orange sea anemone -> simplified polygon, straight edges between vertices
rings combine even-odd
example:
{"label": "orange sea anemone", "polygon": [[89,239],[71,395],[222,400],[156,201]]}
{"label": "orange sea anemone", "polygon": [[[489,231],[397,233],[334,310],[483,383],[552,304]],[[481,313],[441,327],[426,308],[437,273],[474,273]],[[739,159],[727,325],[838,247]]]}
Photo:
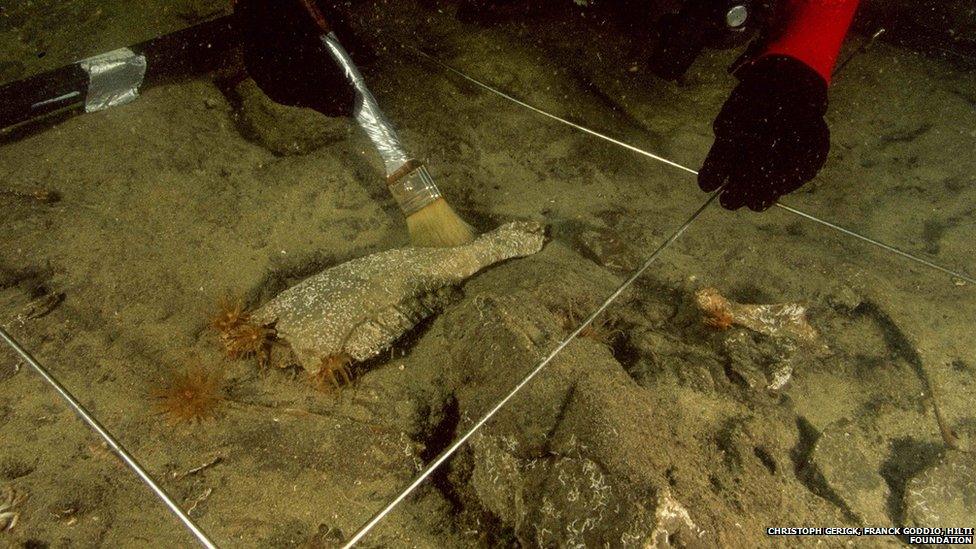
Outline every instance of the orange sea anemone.
{"label": "orange sea anemone", "polygon": [[232,359],[245,359],[255,357],[262,368],[270,363],[271,351],[276,339],[275,330],[272,326],[266,326],[249,323],[244,323],[232,330],[222,333],[220,338],[227,356]]}
{"label": "orange sea anemone", "polygon": [[219,312],[211,318],[210,324],[211,328],[218,332],[220,340],[228,357],[232,359],[244,359],[256,357],[259,365],[264,367],[271,363],[271,350],[277,340],[274,325],[263,325],[255,323],[250,312],[241,298],[223,297],[218,304]]}
{"label": "orange sea anemone", "polygon": [[218,313],[211,318],[210,324],[213,329],[222,334],[232,331],[249,322],[251,317],[250,313],[247,309],[242,299],[228,296],[224,296],[218,303]]}
{"label": "orange sea anemone", "polygon": [[[619,320],[606,312],[596,318],[578,333],[578,337],[592,340],[611,348],[624,332],[619,326]],[[588,305],[577,302],[573,302],[567,306],[556,310],[557,317],[565,331],[575,330],[585,317],[580,311],[588,309]]]}
{"label": "orange sea anemone", "polygon": [[159,411],[174,423],[195,423],[214,416],[217,406],[222,401],[221,392],[222,379],[219,372],[197,365],[173,370],[163,386],[154,388],[151,394]]}
{"label": "orange sea anemone", "polygon": [[339,388],[352,382],[352,372],[350,367],[353,362],[352,358],[348,355],[344,353],[331,355],[322,359],[319,371],[313,375],[313,383],[319,390],[326,390],[332,388]]}

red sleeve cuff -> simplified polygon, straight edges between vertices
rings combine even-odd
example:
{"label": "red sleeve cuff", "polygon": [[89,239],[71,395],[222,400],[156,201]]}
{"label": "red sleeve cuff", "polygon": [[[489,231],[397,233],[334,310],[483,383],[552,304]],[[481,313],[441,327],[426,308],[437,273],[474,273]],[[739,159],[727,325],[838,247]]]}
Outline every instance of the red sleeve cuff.
{"label": "red sleeve cuff", "polygon": [[763,55],[786,55],[800,60],[815,70],[829,83],[831,79],[831,72],[860,0],[790,0],[791,16],[783,32],[777,39],[770,43]]}

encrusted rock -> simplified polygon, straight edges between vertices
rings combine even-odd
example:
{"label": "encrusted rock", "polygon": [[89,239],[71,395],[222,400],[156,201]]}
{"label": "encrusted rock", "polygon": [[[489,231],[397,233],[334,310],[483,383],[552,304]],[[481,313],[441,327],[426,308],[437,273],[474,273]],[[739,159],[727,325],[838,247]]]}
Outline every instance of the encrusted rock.
{"label": "encrusted rock", "polygon": [[343,139],[349,136],[354,126],[345,118],[330,118],[310,109],[282,105],[274,102],[261,91],[253,80],[248,78],[236,85],[233,91],[238,108],[238,123],[244,135],[279,156],[306,154],[323,146]]}
{"label": "encrusted rock", "polygon": [[716,288],[700,288],[695,294],[696,303],[703,315],[705,324],[717,329],[727,329],[734,325],[738,325],[771,337],[789,337],[801,342],[814,342],[818,337],[818,333],[806,319],[806,307],[800,303],[750,304],[739,303],[722,296]]}
{"label": "encrusted rock", "polygon": [[880,472],[883,456],[874,435],[846,420],[842,420],[827,426],[815,444],[807,467],[813,469],[806,472],[822,479],[820,488],[826,491],[823,495],[841,506],[846,513],[866,525],[886,524],[892,522],[886,513],[886,505],[891,492]]}
{"label": "encrusted rock", "polygon": [[701,548],[706,547],[706,532],[696,525],[687,509],[673,497],[669,490],[664,489],[657,499],[657,505],[654,516],[655,520],[655,526],[649,537],[643,545],[644,549],[665,549],[677,547],[686,548]]}
{"label": "encrusted rock", "polygon": [[614,231],[604,229],[600,230],[588,230],[580,234],[579,241],[589,256],[599,264],[614,272],[623,273],[628,273],[636,269],[639,265],[639,257],[636,251]]}
{"label": "encrusted rock", "polygon": [[911,479],[906,486],[904,500],[904,515],[906,525],[920,527],[945,526],[971,526],[976,515],[976,455],[968,452],[956,451],[949,451],[940,462]]}

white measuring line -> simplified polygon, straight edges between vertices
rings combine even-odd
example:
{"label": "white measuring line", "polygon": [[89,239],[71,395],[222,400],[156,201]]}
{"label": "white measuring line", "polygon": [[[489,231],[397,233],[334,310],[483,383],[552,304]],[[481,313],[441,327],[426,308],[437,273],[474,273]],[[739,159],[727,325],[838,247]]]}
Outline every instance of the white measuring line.
{"label": "white measuring line", "polygon": [[625,281],[571,333],[567,336],[518,383],[506,396],[497,403],[460,437],[444,450],[395,498],[369,520],[343,545],[343,549],[350,549],[358,542],[449,458],[479,430],[570,343],[581,332],[645,272],[661,253],[680,237],[686,230],[714,200],[720,192],[715,190],[707,199],[689,218],[660,245],[656,248],[644,263]]}
{"label": "white measuring line", "polygon": [[165,491],[104,427],[87,410],[77,399],[4,329],[0,326],[0,337],[36,371],[59,395],[91,429],[95,431],[108,445],[164,503],[202,545],[209,549],[213,549],[217,547],[208,537]]}
{"label": "white measuring line", "polygon": [[[635,146],[560,117],[514,97],[466,74],[436,58],[416,48],[410,48],[415,52],[436,64],[485,90],[497,95],[528,109],[558,122],[636,153],[663,163],[697,176],[698,171]],[[976,278],[963,273],[937,264],[933,262],[838,225],[784,204],[777,202],[775,206],[796,215],[885,250],[917,263],[972,284],[976,284]]]}

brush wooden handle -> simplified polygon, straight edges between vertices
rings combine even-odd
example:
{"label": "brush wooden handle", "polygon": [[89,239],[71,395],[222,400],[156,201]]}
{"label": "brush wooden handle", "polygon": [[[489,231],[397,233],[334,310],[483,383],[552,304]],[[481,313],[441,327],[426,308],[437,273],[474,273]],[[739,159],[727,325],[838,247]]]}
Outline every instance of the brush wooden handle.
{"label": "brush wooden handle", "polygon": [[322,34],[327,34],[331,32],[331,28],[326,20],[324,15],[314,2],[314,0],[300,0],[303,5],[310,16],[314,21]]}

